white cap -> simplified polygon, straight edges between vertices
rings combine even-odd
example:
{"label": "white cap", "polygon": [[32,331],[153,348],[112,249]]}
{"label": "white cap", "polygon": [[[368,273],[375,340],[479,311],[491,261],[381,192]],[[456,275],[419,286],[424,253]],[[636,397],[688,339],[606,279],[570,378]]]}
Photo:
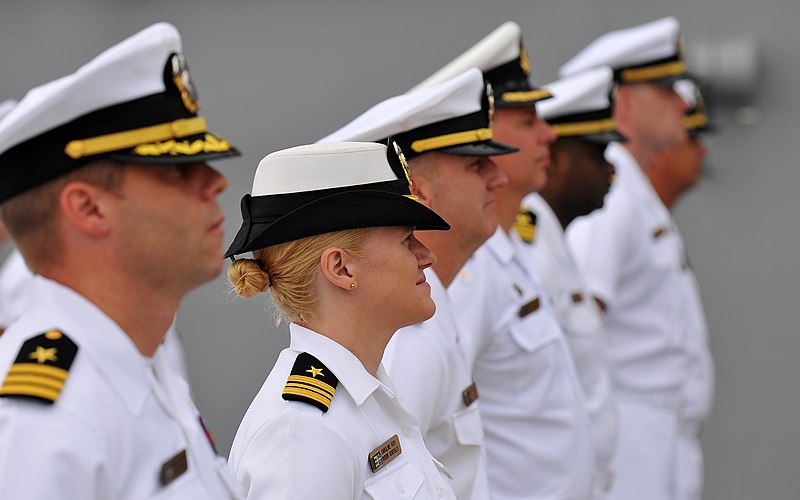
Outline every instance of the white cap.
{"label": "white cap", "polygon": [[393,143],[389,147],[376,143],[346,142],[305,145],[271,153],[262,159],[257,169],[251,194],[247,194],[241,199],[242,225],[225,255],[229,257],[273,245],[329,232],[368,227],[407,226],[422,230],[429,229],[442,230],[449,229],[449,225],[434,212],[417,201],[410,193],[411,179],[404,157]]}
{"label": "white cap", "polygon": [[672,81],[685,76],[686,70],[678,20],[673,17],[667,17],[645,24],[604,34],[592,42],[559,69],[559,76],[564,77],[595,67],[603,65],[609,66],[615,71],[615,80],[620,83],[631,83]]}
{"label": "white cap", "polygon": [[604,65],[547,84],[547,88],[553,92],[554,98],[536,104],[538,115],[550,124],[558,137],[575,136],[599,142],[619,141],[625,139],[617,131],[613,116],[613,91],[615,86],[612,69]]}
{"label": "white cap", "polygon": [[362,141],[383,142],[390,137],[397,142],[408,158],[433,150],[451,154],[486,156],[514,152],[516,149],[494,142],[490,122],[493,115],[492,94],[484,83],[483,74],[477,69],[473,68],[454,78],[415,93],[399,95],[377,104],[337,131],[317,141],[321,143],[349,141]]}
{"label": "white cap", "polygon": [[0,102],[0,120],[8,114],[14,107],[18,103],[12,99],[8,99]]}
{"label": "white cap", "polygon": [[239,155],[230,143],[207,132],[204,118],[197,116],[197,97],[182,50],[181,38],[176,28],[168,23],[157,23],[106,50],[73,73],[30,90],[0,123],[0,201],[61,175],[95,159],[103,157],[141,163],[174,163],[204,161],[212,158]]}
{"label": "white cap", "polygon": [[415,92],[450,79],[474,67],[479,69],[484,73],[485,79],[493,86],[497,107],[528,106],[539,100],[552,96],[547,90],[535,88],[529,83],[530,63],[522,39],[521,27],[516,23],[508,20],[472,47],[429,77],[414,87],[408,92]]}

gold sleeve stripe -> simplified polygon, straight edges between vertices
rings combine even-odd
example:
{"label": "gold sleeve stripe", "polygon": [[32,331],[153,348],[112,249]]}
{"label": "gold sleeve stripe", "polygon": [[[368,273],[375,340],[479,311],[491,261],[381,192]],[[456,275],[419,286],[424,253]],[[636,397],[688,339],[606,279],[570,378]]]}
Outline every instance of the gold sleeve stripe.
{"label": "gold sleeve stripe", "polygon": [[412,142],[411,147],[414,151],[418,153],[447,147],[475,142],[493,140],[493,134],[491,128],[481,128],[478,129],[448,134],[419,140]]}
{"label": "gold sleeve stripe", "polygon": [[74,159],[130,148],[145,143],[175,139],[206,132],[206,120],[202,117],[194,117],[192,118],[175,120],[175,121],[132,130],[97,136],[92,138],[70,141],[65,148],[65,154]]}
{"label": "gold sleeve stripe", "polygon": [[28,384],[21,384],[5,383],[0,390],[0,395],[23,395],[34,396],[53,401],[57,399],[59,395],[59,391]]}
{"label": "gold sleeve stripe", "polygon": [[293,382],[287,382],[286,387],[290,387],[292,388],[306,390],[320,395],[320,396],[330,400],[332,399],[333,395],[332,393],[327,391],[310,386],[301,383]]}
{"label": "gold sleeve stripe", "polygon": [[39,376],[21,375],[15,375],[9,374],[5,380],[4,386],[19,384],[23,384],[36,385],[52,389],[58,391],[63,387],[64,381],[53,380]]}
{"label": "gold sleeve stripe", "polygon": [[585,135],[597,133],[613,131],[616,126],[614,119],[610,118],[609,119],[595,120],[590,121],[560,124],[552,124],[551,127],[557,136],[566,136]]}
{"label": "gold sleeve stripe", "polygon": [[283,389],[283,394],[289,394],[297,396],[303,397],[314,400],[327,407],[329,407],[332,401],[330,399],[324,398],[313,392],[294,388],[287,387]]}
{"label": "gold sleeve stripe", "polygon": [[542,100],[553,96],[548,90],[542,89],[535,90],[520,92],[506,92],[501,95],[501,99],[508,102],[524,102],[538,100]]}
{"label": "gold sleeve stripe", "polygon": [[293,382],[311,385],[323,390],[331,394],[331,397],[335,392],[335,388],[326,383],[312,377],[307,377],[299,375],[292,375],[288,377],[287,382]]}
{"label": "gold sleeve stripe", "polygon": [[675,61],[671,62],[647,67],[627,69],[621,72],[621,81],[625,83],[634,83],[647,81],[681,74],[686,72],[686,64],[682,61]]}
{"label": "gold sleeve stripe", "polygon": [[66,380],[68,373],[67,371],[61,368],[47,365],[40,365],[29,363],[20,363],[12,365],[9,370],[8,375],[9,377],[13,375],[33,375],[39,377],[48,377],[62,382]]}

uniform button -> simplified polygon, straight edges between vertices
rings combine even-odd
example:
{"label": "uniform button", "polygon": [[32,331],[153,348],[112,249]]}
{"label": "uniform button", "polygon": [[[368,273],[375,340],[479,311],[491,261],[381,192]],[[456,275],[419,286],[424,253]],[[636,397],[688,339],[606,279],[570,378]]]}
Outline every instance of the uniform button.
{"label": "uniform button", "polygon": [[440,498],[444,498],[445,496],[445,492],[441,487],[437,487],[436,490],[436,492]]}
{"label": "uniform button", "polygon": [[411,438],[412,437],[412,433],[410,429],[408,428],[403,428],[402,433],[403,431],[403,435],[407,438]]}
{"label": "uniform button", "polygon": [[403,494],[405,493],[405,489],[402,484],[397,484],[397,489],[399,493]]}

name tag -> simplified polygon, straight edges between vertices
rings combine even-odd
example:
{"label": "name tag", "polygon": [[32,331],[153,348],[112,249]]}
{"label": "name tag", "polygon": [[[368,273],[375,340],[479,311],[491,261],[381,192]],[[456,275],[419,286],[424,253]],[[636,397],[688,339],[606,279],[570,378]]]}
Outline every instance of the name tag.
{"label": "name tag", "polygon": [[398,435],[394,435],[375,449],[369,454],[369,464],[373,473],[375,473],[393,460],[402,453]]}
{"label": "name tag", "polygon": [[185,448],[168,460],[161,466],[160,477],[160,483],[164,486],[169,484],[188,470],[188,466],[186,452]]}
{"label": "name tag", "polygon": [[538,296],[536,298],[527,303],[520,307],[518,314],[519,318],[523,318],[532,313],[538,310],[540,306],[540,300]]}
{"label": "name tag", "polygon": [[476,384],[474,382],[462,392],[462,396],[465,406],[469,406],[478,399],[478,393]]}

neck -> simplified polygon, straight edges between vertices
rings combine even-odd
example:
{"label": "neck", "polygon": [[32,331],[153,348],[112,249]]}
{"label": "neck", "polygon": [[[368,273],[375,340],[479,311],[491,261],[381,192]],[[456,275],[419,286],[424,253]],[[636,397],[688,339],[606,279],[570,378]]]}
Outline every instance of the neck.
{"label": "neck", "polygon": [[671,211],[674,205],[680,196],[681,193],[672,187],[669,182],[665,182],[659,175],[657,175],[655,170],[651,169],[645,172],[656,193],[668,210]]}
{"label": "neck", "polygon": [[[125,277],[115,270],[107,270],[95,268],[79,272],[70,272],[68,265],[56,270],[52,269],[43,271],[42,275],[72,289],[90,301],[117,324],[130,338],[140,353],[145,356],[152,357],[164,338],[168,329],[174,320],[180,298],[168,296],[156,290],[136,286],[136,279],[129,276]],[[98,267],[102,267],[102,259],[98,259]]]}
{"label": "neck", "polygon": [[563,206],[556,197],[554,197],[551,192],[545,189],[540,192],[540,194],[544,200],[554,213],[562,228],[565,229],[577,216],[568,210],[568,206]]}
{"label": "neck", "polygon": [[497,190],[496,193],[497,220],[498,224],[506,233],[510,232],[516,219],[518,213],[524,196],[510,191],[506,186]]}
{"label": "neck", "polygon": [[350,300],[340,300],[325,306],[320,301],[320,309],[314,318],[301,325],[333,340],[351,352],[371,375],[377,378],[377,370],[383,357],[385,347],[397,329],[384,326],[367,318],[359,302]]}
{"label": "neck", "polygon": [[626,150],[631,154],[642,169],[646,171],[653,161],[657,152],[654,148],[648,146],[640,141],[636,141],[631,139],[623,144]]}
{"label": "neck", "polygon": [[[449,231],[424,231],[416,233],[417,239],[432,251],[436,256],[436,261],[432,268],[445,288],[449,286],[463,266],[479,246],[469,245],[462,242],[455,238],[457,229],[452,229]],[[455,234],[450,235],[451,231]]]}

